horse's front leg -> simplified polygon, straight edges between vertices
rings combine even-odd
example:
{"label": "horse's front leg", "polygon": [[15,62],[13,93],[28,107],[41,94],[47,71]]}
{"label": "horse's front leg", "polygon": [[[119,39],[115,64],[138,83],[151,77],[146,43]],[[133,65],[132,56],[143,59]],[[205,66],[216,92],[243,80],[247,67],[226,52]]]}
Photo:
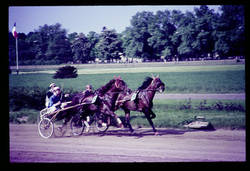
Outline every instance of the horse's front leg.
{"label": "horse's front leg", "polygon": [[156,116],[154,112],[150,109],[149,108],[150,118],[153,119],[156,117]]}
{"label": "horse's front leg", "polygon": [[101,113],[103,113],[116,119],[118,127],[123,128],[124,127],[120,119],[113,111],[109,110],[109,108],[107,108]]}
{"label": "horse's front leg", "polygon": [[117,124],[119,128],[123,128],[124,127],[119,117],[113,112],[112,111],[112,116],[116,118]]}
{"label": "horse's front leg", "polygon": [[125,122],[126,126],[128,126],[130,130],[131,133],[135,132],[134,131],[130,123],[130,111],[128,110],[124,110],[125,114]]}
{"label": "horse's front leg", "polygon": [[144,111],[143,109],[143,112],[145,115],[153,130],[155,134],[155,135],[159,135],[158,134],[157,130],[156,130],[154,125],[150,116],[150,111],[149,113],[150,110],[149,109],[145,109]]}

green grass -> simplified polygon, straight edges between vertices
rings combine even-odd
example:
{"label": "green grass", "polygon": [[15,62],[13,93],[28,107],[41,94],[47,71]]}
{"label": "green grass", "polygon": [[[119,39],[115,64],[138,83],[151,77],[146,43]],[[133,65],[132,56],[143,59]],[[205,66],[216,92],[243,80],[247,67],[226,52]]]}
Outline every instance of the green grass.
{"label": "green grass", "polygon": [[[159,74],[161,79],[166,85],[166,89],[165,93],[240,93],[245,92],[245,70],[230,70],[228,71],[214,71],[192,72],[170,72],[152,73],[155,74]],[[10,75],[9,80],[9,84],[10,88],[15,87],[32,87],[36,86],[44,88],[47,88],[50,83],[54,82],[61,87],[64,88],[72,89],[76,91],[80,91],[84,89],[86,84],[90,84],[96,89],[105,84],[112,79],[114,75],[120,75],[124,81],[129,85],[127,86],[133,90],[138,88],[142,83],[146,76],[151,76],[151,72],[145,72],[141,73],[122,73],[116,74],[112,73],[96,74],[80,74],[77,78],[71,79],[53,79],[53,74],[32,74]]]}
{"label": "green grass", "polygon": [[[236,109],[234,110],[218,110],[214,108],[210,108],[209,110],[201,110],[197,107],[199,107],[202,100],[192,100],[190,109],[180,109],[183,105],[187,105],[188,101],[186,100],[154,100],[154,105],[153,110],[156,115],[156,117],[153,121],[156,127],[181,128],[183,128],[183,122],[189,120],[193,120],[195,116],[204,116],[207,121],[211,122],[216,129],[220,128],[235,129],[245,129],[245,112]],[[19,123],[17,119],[24,116],[28,116],[28,123],[36,123],[39,112],[38,110],[24,108],[14,112],[10,112],[9,121],[13,123]],[[131,123],[133,127],[139,126],[144,127],[150,127],[148,122],[143,113],[131,111]],[[245,110],[245,101],[241,100],[219,100],[225,106],[228,104],[233,104],[236,106],[241,105]],[[217,100],[207,100],[206,106],[213,106],[220,102]],[[120,118],[124,121],[124,112],[121,110],[116,111],[116,112]]]}
{"label": "green grass", "polygon": [[[198,109],[198,107],[202,101],[200,100],[191,100],[191,109],[186,109],[180,110],[180,107],[188,102],[185,100],[154,100],[154,105],[153,110],[156,115],[156,117],[153,121],[156,127],[164,127],[179,128],[183,128],[183,122],[193,120],[195,116],[204,116],[207,121],[211,122],[216,129],[220,128],[237,129],[245,129],[245,111],[231,110],[232,111],[226,110],[218,110],[214,108],[207,110],[202,110]],[[150,126],[143,113],[131,111],[131,124],[134,126],[150,127]],[[219,100],[225,107],[227,104],[241,105],[245,110],[245,101],[239,100]],[[218,100],[207,100],[207,106],[212,106],[219,102]],[[124,119],[124,112],[120,110],[115,112]]]}
{"label": "green grass", "polygon": [[[219,61],[205,61],[201,62],[188,63],[184,62],[174,64],[164,63],[149,63],[127,64],[90,64],[78,65],[74,65],[78,70],[78,74],[91,74],[114,73],[122,73],[155,72],[189,72],[212,71],[220,71],[239,70],[243,70],[245,69],[245,65],[241,64],[237,64],[233,63],[229,64],[224,64]],[[33,73],[48,73],[53,74],[56,72],[57,68],[65,65],[45,66],[47,65],[43,66],[22,66],[20,70],[21,75],[22,74]],[[15,71],[12,72],[15,73]]]}
{"label": "green grass", "polygon": [[161,67],[139,67],[117,68],[113,68],[87,69],[79,69],[78,72],[80,74],[92,74],[111,73],[134,73],[153,72],[155,73],[160,72],[191,72],[218,71],[229,71],[227,70],[235,71],[244,70],[244,65],[199,65],[197,66],[169,66]]}

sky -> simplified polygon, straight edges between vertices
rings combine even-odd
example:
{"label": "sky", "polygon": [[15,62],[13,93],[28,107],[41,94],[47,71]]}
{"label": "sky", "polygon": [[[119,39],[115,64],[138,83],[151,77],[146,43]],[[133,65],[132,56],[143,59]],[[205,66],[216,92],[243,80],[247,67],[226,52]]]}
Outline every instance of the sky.
{"label": "sky", "polygon": [[[52,25],[57,23],[61,24],[63,29],[67,29],[66,30],[68,34],[74,32],[87,34],[91,31],[94,31],[99,34],[105,25],[108,29],[115,29],[119,33],[125,30],[125,28],[130,26],[130,20],[137,12],[148,11],[154,12],[154,14],[159,10],[180,10],[184,13],[187,11],[193,12],[194,8],[199,8],[199,5],[189,5],[183,6],[180,5],[176,6],[172,5],[150,6],[144,6],[139,6],[9,6],[9,12],[8,25],[9,31],[11,31],[15,22],[16,22],[16,29],[18,33],[23,33],[27,34],[30,32],[37,30],[39,26],[48,25]],[[209,9],[213,9],[216,11],[218,11],[219,6],[213,5],[208,5]]]}

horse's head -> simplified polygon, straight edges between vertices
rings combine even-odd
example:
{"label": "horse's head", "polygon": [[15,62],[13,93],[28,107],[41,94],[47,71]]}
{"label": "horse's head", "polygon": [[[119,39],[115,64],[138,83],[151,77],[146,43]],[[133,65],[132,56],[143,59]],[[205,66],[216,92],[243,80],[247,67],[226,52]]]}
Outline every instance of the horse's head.
{"label": "horse's head", "polygon": [[155,90],[160,92],[161,94],[165,89],[165,85],[161,80],[159,77],[159,75],[158,75],[155,77],[152,73],[152,79],[153,79],[151,83],[151,88],[155,89]]}
{"label": "horse's head", "polygon": [[103,86],[96,91],[100,96],[103,96],[108,93],[119,93],[127,90],[127,86],[125,82],[122,80],[120,76],[118,77],[114,77],[114,79],[110,80],[107,84]]}
{"label": "horse's head", "polygon": [[119,92],[120,91],[126,91],[127,90],[127,86],[125,82],[122,80],[120,76],[116,77],[115,75],[114,77],[114,81],[115,79],[114,86],[115,90]]}

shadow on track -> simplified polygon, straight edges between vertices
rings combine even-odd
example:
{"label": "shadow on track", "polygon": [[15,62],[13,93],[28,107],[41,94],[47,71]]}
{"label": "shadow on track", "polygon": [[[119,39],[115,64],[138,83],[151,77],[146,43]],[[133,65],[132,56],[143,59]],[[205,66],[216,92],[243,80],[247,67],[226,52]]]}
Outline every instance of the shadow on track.
{"label": "shadow on track", "polygon": [[[212,126],[212,130],[210,127],[204,129],[181,128],[157,128],[158,135],[155,135],[155,133],[152,128],[144,128],[140,127],[134,128],[134,132],[132,134],[129,129],[130,128],[119,128],[112,126],[105,132],[104,133],[98,132],[97,133],[95,129],[92,125],[88,133],[84,133],[80,136],[74,136],[71,134],[67,136],[61,136],[64,137],[76,137],[74,138],[85,136],[97,136],[101,137],[106,136],[126,137],[132,137],[141,138],[147,136],[155,136],[174,135],[181,135],[186,133],[187,132],[195,132],[199,131],[208,132],[215,131],[215,130]],[[145,117],[143,116],[132,116],[131,119],[133,119],[139,117]],[[124,117],[121,117],[121,120],[124,121]],[[113,122],[111,125],[115,125]]]}
{"label": "shadow on track", "polygon": [[[112,130],[108,131],[102,135],[100,136],[116,136],[120,137],[125,136],[131,136],[139,138],[141,138],[145,136],[155,136],[155,132],[152,129],[148,128],[140,128],[134,129],[134,132],[132,133],[128,130],[130,129],[124,128],[126,129],[118,130]],[[169,135],[170,134],[179,135],[183,134],[188,130],[175,129],[171,129],[163,128],[161,129],[157,129],[157,130],[159,134],[157,136]]]}
{"label": "shadow on track", "polygon": [[[85,136],[97,136],[101,137],[106,136],[127,137],[144,138],[142,137],[149,136],[156,136],[151,128],[136,128],[133,133],[130,132],[128,128],[121,128],[123,129],[118,128],[114,128],[109,130],[104,133],[97,132],[93,132],[85,133],[80,136],[75,136],[75,138]],[[159,134],[157,136],[172,135],[181,135],[187,132],[208,131],[213,131],[211,130],[193,129],[186,129],[162,128],[158,128],[157,130]],[[74,137],[72,136],[67,136],[70,137]]]}

